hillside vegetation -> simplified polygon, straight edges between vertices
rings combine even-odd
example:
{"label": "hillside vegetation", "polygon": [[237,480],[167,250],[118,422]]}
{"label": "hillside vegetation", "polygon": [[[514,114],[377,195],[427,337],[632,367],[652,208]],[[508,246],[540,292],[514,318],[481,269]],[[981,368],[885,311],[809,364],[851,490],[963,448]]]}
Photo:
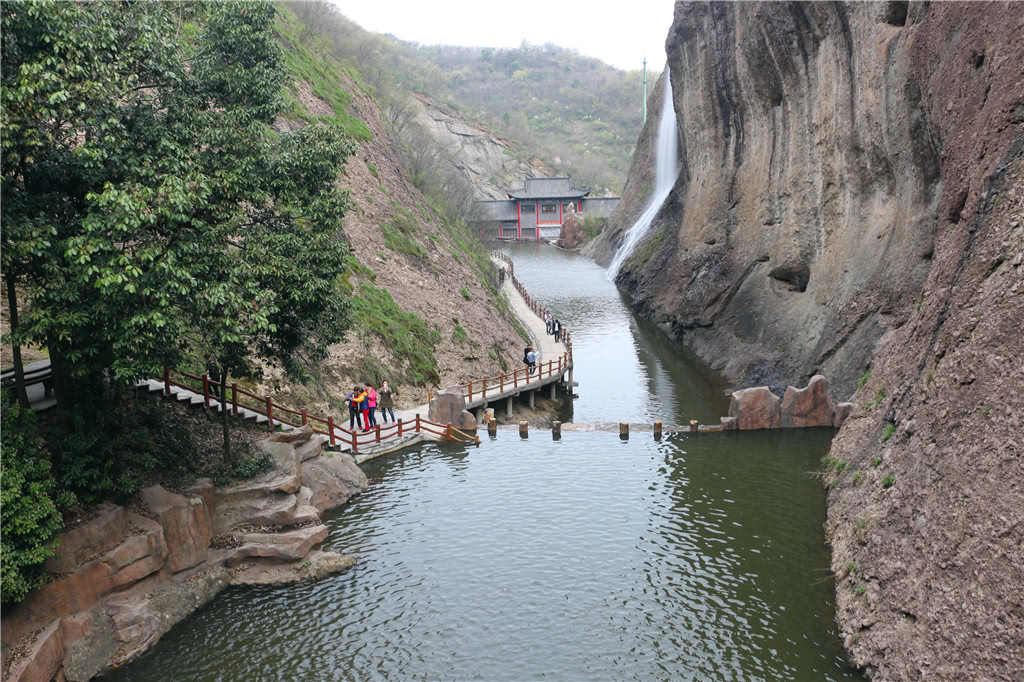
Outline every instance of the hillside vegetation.
{"label": "hillside vegetation", "polygon": [[[394,90],[424,93],[524,146],[532,154],[542,157],[559,172],[569,174],[599,190],[621,191],[642,123],[642,71],[621,71],[593,58],[550,44],[539,46],[524,42],[517,48],[476,48],[437,45],[425,46],[366,31],[323,2],[290,3],[311,38],[318,35],[335,57],[357,69],[378,96],[394,97]],[[649,86],[657,80],[658,73],[648,73]]]}

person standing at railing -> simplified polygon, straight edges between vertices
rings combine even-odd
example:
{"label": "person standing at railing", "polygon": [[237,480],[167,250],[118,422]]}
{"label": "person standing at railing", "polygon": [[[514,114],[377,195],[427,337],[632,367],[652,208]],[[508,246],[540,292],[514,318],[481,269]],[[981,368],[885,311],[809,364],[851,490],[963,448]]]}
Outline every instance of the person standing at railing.
{"label": "person standing at railing", "polygon": [[367,383],[366,386],[367,401],[369,420],[368,428],[376,426],[377,423],[375,414],[377,405],[377,393],[371,384]]}
{"label": "person standing at railing", "polygon": [[552,334],[556,343],[560,341],[561,327],[560,321],[556,318],[552,324]]}
{"label": "person standing at railing", "polygon": [[388,414],[390,413],[391,423],[396,422],[393,410],[393,392],[389,385],[387,380],[384,380],[378,394],[379,406],[383,421],[386,425],[388,422]]}
{"label": "person standing at railing", "polygon": [[354,428],[361,428],[359,413],[360,409],[358,400],[357,399],[360,392],[359,387],[354,387],[346,398],[346,403],[348,404],[350,416],[350,424],[349,431],[354,430]]}
{"label": "person standing at railing", "polygon": [[363,423],[363,431],[369,431],[370,424],[369,415],[369,405],[368,394],[366,390],[360,387],[356,387],[356,396],[354,400],[358,406],[358,408],[362,415]]}

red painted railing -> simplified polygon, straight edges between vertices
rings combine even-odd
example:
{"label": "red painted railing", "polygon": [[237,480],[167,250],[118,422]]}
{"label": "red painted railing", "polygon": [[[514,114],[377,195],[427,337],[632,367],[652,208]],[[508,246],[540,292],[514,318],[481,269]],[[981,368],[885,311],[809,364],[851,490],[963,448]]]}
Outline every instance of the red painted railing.
{"label": "red painted railing", "polygon": [[[572,364],[572,337],[568,329],[563,326],[558,339],[565,344],[566,351],[556,360],[550,360],[546,363],[541,363],[531,372],[525,368],[515,370],[510,374],[502,372],[497,375],[469,381],[461,386],[468,402],[480,399],[487,400],[488,392],[496,396],[509,389],[517,389],[521,386],[526,387],[531,383],[566,373]],[[494,256],[507,263],[511,282],[533,312],[543,319],[548,310],[530,296],[525,287],[515,276],[513,262],[507,255],[495,251]]]}
{"label": "red painted railing", "polygon": [[[306,409],[293,409],[273,402],[271,398],[258,395],[239,387],[236,381],[224,386],[225,403],[236,417],[240,407],[267,417],[270,429],[280,424],[298,427],[308,424],[314,432],[328,436],[330,445],[348,444],[355,455],[360,446],[373,445],[411,433],[425,432],[440,436],[448,440],[464,440],[452,433],[451,424],[438,424],[422,418],[417,414],[414,422],[405,423],[401,420],[385,425],[378,425],[369,431],[351,430],[337,424],[332,416],[321,416],[309,414]],[[165,367],[163,379],[165,395],[170,396],[172,385],[201,395],[207,408],[221,400],[211,389],[222,385],[211,381],[206,373],[199,375],[182,372],[173,373]]]}
{"label": "red painted railing", "polygon": [[[337,424],[332,416],[311,415],[304,409],[295,409],[274,403],[270,397],[261,396],[239,387],[236,381],[222,387],[233,415],[237,417],[239,408],[244,408],[267,417],[271,429],[279,423],[297,427],[309,424],[314,432],[328,435],[331,447],[340,443],[350,445],[353,453],[357,453],[360,445],[376,444],[388,439],[399,437],[410,431],[417,433],[427,432],[449,440],[480,439],[462,433],[448,424],[439,424],[423,419],[417,414],[414,423],[404,423],[400,420],[394,423],[376,427],[369,431],[349,430]],[[516,389],[565,373],[572,366],[572,336],[564,326],[559,336],[566,350],[558,359],[540,363],[532,372],[524,368],[507,373],[470,381],[462,387],[469,403],[478,397],[486,400],[489,390],[494,396],[503,393],[509,388]],[[165,395],[170,396],[173,385],[202,395],[206,408],[221,400],[212,391],[222,385],[211,381],[207,374],[198,375],[185,372],[172,373],[165,367],[163,378]],[[529,295],[522,283],[515,276],[513,263],[505,254],[495,253],[496,257],[506,262],[512,283],[534,313],[543,318],[548,311]]]}

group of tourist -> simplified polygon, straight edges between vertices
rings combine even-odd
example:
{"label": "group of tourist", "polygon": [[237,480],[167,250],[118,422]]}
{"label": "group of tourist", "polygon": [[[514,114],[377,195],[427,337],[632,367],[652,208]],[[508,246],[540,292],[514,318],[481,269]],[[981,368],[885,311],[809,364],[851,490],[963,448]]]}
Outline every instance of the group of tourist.
{"label": "group of tourist", "polygon": [[381,385],[378,392],[370,383],[366,383],[364,387],[355,386],[345,400],[349,408],[350,418],[350,431],[360,427],[364,432],[377,426],[376,411],[379,407],[383,422],[388,424],[388,415],[392,422],[396,421],[393,409],[393,392],[386,380]]}
{"label": "group of tourist", "polygon": [[562,331],[562,327],[560,321],[549,313],[545,312],[544,316],[547,334],[554,336],[556,342],[561,341]]}

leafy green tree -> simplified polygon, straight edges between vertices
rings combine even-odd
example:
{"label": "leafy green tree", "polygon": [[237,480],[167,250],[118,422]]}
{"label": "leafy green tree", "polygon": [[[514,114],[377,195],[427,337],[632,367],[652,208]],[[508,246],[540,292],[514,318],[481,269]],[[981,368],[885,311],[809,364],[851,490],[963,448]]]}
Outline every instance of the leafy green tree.
{"label": "leafy green tree", "polygon": [[[228,375],[257,371],[257,358],[279,361],[294,370],[301,359],[323,357],[329,344],[340,340],[347,324],[347,304],[335,288],[347,251],[338,229],[350,199],[332,184],[342,164],[356,147],[341,132],[324,124],[281,136],[271,128],[285,76],[273,26],[275,10],[270,3],[38,3],[4,3],[4,75],[4,123],[17,133],[10,143],[5,139],[4,216],[22,227],[14,235],[21,246],[48,233],[41,266],[11,262],[31,285],[32,309],[19,326],[19,338],[46,344],[57,372],[64,361],[90,392],[124,385],[182,361],[188,348],[213,352]],[[224,437],[225,457],[231,456],[225,409]]]}
{"label": "leafy green tree", "polygon": [[21,600],[27,592],[45,582],[44,561],[52,555],[57,545],[57,536],[62,527],[62,519],[53,498],[54,480],[51,474],[49,461],[41,449],[32,413],[15,404],[3,409],[2,423],[3,433],[3,465],[0,480],[0,514],[3,531],[0,541],[0,568],[3,603],[15,603]]}

